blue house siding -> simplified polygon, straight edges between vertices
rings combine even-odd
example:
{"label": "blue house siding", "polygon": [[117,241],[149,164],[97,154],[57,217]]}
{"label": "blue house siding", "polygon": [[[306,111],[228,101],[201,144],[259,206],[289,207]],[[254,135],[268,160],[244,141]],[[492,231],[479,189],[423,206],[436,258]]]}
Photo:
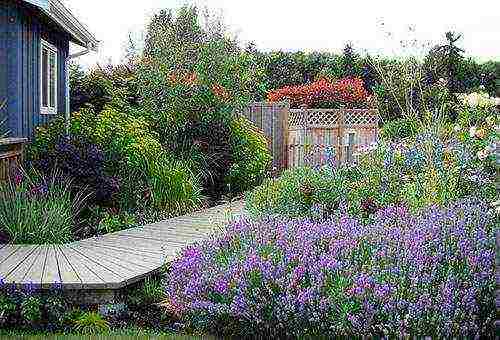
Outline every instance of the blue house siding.
{"label": "blue house siding", "polygon": [[65,61],[69,52],[69,37],[66,33],[53,29],[37,12],[14,0],[8,0],[0,5],[0,15],[7,18],[7,26],[2,29],[7,31],[5,44],[7,48],[2,50],[7,51],[6,60],[6,70],[7,76],[3,88],[0,80],[0,98],[4,97],[3,93],[6,93],[8,120],[8,127],[13,137],[32,137],[35,127],[49,122],[56,115],[40,115],[40,43],[42,38],[58,48],[58,115],[65,113],[65,106],[66,68]]}
{"label": "blue house siding", "polygon": [[[8,39],[7,34],[7,19],[8,17],[3,5],[4,4],[0,4],[0,104],[6,99],[7,89],[7,43]],[[6,121],[7,117],[7,111],[5,108],[0,110],[0,137],[7,128],[2,122]]]}

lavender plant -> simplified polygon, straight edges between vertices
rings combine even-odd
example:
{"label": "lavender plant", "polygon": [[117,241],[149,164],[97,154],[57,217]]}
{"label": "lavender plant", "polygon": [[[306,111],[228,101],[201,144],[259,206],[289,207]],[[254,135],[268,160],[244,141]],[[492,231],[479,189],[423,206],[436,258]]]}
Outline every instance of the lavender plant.
{"label": "lavender plant", "polygon": [[405,206],[391,206],[378,212],[373,223],[367,226],[355,219],[342,214],[328,221],[269,219],[260,223],[243,219],[232,223],[221,236],[184,249],[180,257],[172,263],[170,270],[166,275],[167,307],[195,329],[224,335],[280,337],[287,338],[310,336],[430,336],[441,337],[464,336],[492,336],[495,313],[495,215],[486,203],[476,200],[461,200],[445,208],[431,207],[417,215],[412,215]]}

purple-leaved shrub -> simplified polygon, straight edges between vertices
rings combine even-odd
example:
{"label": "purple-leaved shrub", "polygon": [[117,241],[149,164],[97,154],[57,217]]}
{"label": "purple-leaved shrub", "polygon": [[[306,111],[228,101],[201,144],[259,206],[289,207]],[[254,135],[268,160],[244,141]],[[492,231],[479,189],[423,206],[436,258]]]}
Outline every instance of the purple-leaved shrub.
{"label": "purple-leaved shrub", "polygon": [[277,337],[382,335],[387,336],[424,335],[438,337],[492,335],[495,312],[494,294],[495,246],[496,216],[486,203],[475,200],[461,200],[443,208],[432,206],[415,215],[403,206],[390,206],[377,212],[373,223],[367,225],[345,215],[338,215],[327,221],[269,219],[259,222],[243,219],[234,222],[219,236],[186,248],[172,264],[166,278],[167,304],[171,312],[178,315],[191,328],[220,335]]}

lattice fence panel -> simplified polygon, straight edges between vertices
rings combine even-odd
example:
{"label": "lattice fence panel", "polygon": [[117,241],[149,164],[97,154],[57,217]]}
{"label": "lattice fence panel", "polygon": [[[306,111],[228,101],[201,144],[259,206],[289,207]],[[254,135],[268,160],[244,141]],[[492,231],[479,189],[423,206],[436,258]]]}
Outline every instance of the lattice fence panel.
{"label": "lattice fence panel", "polygon": [[359,146],[376,142],[378,138],[378,110],[359,109],[355,110],[345,109],[301,109],[290,111],[290,120],[288,153],[289,167],[305,165],[318,166],[322,165],[355,161],[355,154]]}

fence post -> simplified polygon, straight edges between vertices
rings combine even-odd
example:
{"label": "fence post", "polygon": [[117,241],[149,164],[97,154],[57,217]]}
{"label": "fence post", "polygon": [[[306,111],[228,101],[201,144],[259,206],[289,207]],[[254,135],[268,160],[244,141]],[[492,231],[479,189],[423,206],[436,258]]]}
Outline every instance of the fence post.
{"label": "fence post", "polygon": [[289,167],[289,117],[290,111],[289,113],[290,106],[288,101],[283,103],[281,109],[282,132],[283,148],[282,162],[280,171]]}
{"label": "fence post", "polygon": [[336,163],[340,164],[343,162],[344,150],[343,140],[344,138],[344,109],[339,109],[338,112],[339,116],[338,123],[338,151],[338,162]]}
{"label": "fence post", "polygon": [[[300,143],[302,150],[299,149],[299,161],[303,161],[301,162],[303,163],[298,165],[309,165],[309,152],[308,147],[306,142],[308,138],[307,138],[309,122],[309,111],[307,110],[307,106],[304,104],[300,106],[301,114],[303,118],[302,125],[302,131]],[[302,151],[301,153],[300,155],[300,151]]]}

